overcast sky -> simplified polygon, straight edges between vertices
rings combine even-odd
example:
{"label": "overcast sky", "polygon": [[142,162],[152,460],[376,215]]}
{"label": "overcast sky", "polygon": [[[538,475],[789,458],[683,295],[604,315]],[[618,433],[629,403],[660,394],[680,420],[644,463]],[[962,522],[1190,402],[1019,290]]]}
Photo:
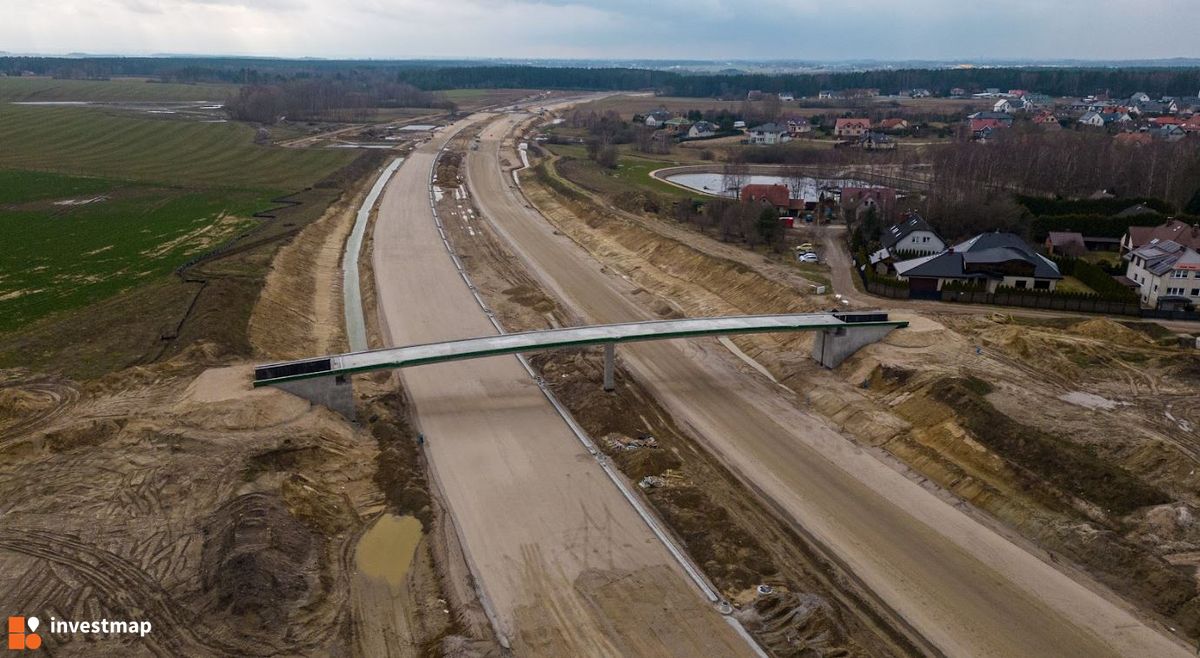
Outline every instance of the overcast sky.
{"label": "overcast sky", "polygon": [[379,58],[466,57],[773,59],[883,59],[1054,58],[1133,59],[1200,56],[1200,0],[579,0],[0,0],[0,51],[57,54],[72,52],[132,54],[170,53]]}

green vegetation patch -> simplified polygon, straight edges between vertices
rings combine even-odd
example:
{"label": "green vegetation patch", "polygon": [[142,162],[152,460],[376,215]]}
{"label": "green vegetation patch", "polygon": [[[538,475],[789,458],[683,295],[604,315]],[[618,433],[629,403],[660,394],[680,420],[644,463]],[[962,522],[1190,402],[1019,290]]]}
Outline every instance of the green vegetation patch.
{"label": "green vegetation patch", "polygon": [[159,83],[140,78],[120,78],[109,80],[80,80],[41,78],[0,77],[0,102],[71,102],[75,101],[116,102],[222,101],[237,89],[237,85],[223,84],[187,84]]}
{"label": "green vegetation patch", "polygon": [[1033,473],[1060,489],[1118,515],[1124,515],[1142,507],[1167,503],[1171,500],[1164,492],[1144,482],[1125,469],[1095,455],[1092,450],[1017,421],[997,410],[984,396],[988,388],[968,380],[953,378],[940,380],[933,384],[930,392],[934,398],[953,409],[959,422],[978,440],[1000,456]]}
{"label": "green vegetation patch", "polygon": [[343,149],[313,150],[260,145],[254,143],[255,131],[250,126],[234,122],[218,123],[135,115],[125,111],[78,107],[0,105],[0,168],[37,170],[168,185],[248,189],[295,190],[312,184],[336,169],[349,163],[356,155]]}
{"label": "green vegetation patch", "polygon": [[0,234],[6,235],[6,248],[0,251],[0,332],[12,330],[53,312],[83,306],[168,273],[188,258],[212,248],[246,228],[252,221],[249,216],[269,203],[268,194],[248,192],[222,192],[148,186],[101,179],[88,179],[47,173],[0,171]]}
{"label": "green vegetation patch", "polygon": [[672,165],[672,163],[635,156],[623,153],[618,157],[616,169],[607,169],[588,159],[584,147],[575,145],[554,145],[547,148],[563,158],[556,164],[556,168],[564,177],[589,190],[608,195],[615,195],[631,191],[637,191],[661,197],[668,202],[697,195],[653,177],[649,173]]}

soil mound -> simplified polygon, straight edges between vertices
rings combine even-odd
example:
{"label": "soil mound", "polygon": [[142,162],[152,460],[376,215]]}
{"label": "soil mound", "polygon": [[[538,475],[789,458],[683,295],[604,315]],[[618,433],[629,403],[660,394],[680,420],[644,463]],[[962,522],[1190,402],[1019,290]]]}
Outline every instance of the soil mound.
{"label": "soil mound", "polygon": [[174,409],[183,424],[214,429],[251,429],[275,426],[299,417],[311,409],[308,401],[271,387],[257,388],[251,386],[251,366],[235,366],[205,370],[191,383]]}
{"label": "soil mound", "polygon": [[1106,318],[1098,318],[1084,321],[1071,326],[1070,331],[1076,334],[1132,347],[1153,345],[1153,341],[1145,335],[1137,331],[1128,328]]}
{"label": "soil mound", "polygon": [[285,504],[274,494],[252,493],[237,497],[214,512],[204,526],[201,574],[202,587],[213,597],[208,606],[215,610],[227,612],[249,628],[276,628],[286,631],[288,611],[296,609],[320,589],[313,563],[318,559],[320,539],[287,511]]}

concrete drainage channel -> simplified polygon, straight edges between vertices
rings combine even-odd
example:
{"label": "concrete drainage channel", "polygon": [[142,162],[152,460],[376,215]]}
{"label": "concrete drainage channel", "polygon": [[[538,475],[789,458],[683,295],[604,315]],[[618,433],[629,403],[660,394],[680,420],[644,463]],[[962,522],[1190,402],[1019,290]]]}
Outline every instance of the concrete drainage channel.
{"label": "concrete drainage channel", "polygon": [[344,319],[350,351],[355,352],[368,350],[368,345],[360,287],[360,275],[359,260],[366,228],[369,222],[370,214],[383,190],[391,177],[403,162],[404,158],[398,156],[383,170],[357,212],[355,224],[347,241],[343,258],[343,293]]}
{"label": "concrete drainage channel", "polygon": [[[732,616],[733,609],[729,602],[723,599],[706,577],[668,533],[654,514],[631,489],[607,456],[603,454],[566,408],[549,389],[542,377],[537,374],[524,355],[517,354],[516,358],[577,439],[595,459],[604,472],[702,593],[724,618],[760,657],[768,656],[740,622]],[[440,237],[457,270],[483,312],[499,334],[508,333],[497,319],[495,313],[486,304],[471,280],[448,238],[436,206],[437,199],[434,183],[437,167],[436,158],[429,182],[429,201],[433,217]],[[509,647],[508,640],[499,632],[497,624],[493,623],[504,647]],[[438,160],[448,147],[443,146],[438,155]],[[488,613],[491,618],[493,614],[489,609]],[[517,179],[515,170],[512,175]]]}

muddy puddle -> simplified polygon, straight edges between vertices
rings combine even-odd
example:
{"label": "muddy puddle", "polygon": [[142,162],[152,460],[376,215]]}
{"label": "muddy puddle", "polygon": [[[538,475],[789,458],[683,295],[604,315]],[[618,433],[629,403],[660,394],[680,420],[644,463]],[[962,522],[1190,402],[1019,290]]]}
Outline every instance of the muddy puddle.
{"label": "muddy puddle", "polygon": [[361,574],[386,581],[392,593],[396,594],[402,590],[417,545],[421,538],[421,524],[415,517],[386,514],[378,519],[359,541],[355,554],[355,561],[358,570]]}

